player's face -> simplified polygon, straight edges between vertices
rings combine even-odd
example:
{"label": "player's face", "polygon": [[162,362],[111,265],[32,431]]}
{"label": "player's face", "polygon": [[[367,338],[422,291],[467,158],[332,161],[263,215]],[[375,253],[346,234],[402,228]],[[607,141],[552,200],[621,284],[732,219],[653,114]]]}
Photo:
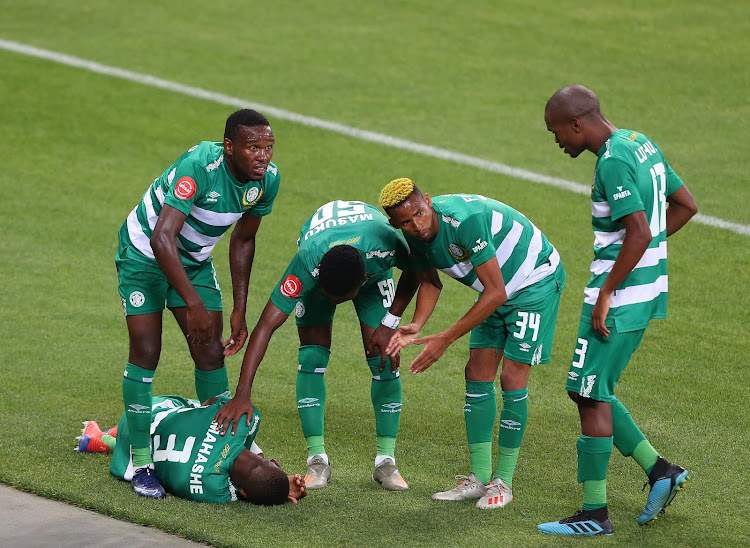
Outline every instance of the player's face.
{"label": "player's face", "polygon": [[555,141],[564,152],[574,158],[581,154],[586,148],[582,131],[582,127],[578,119],[567,120],[549,110],[545,110],[545,120],[548,130],[553,133],[555,137]]}
{"label": "player's face", "polygon": [[239,182],[244,184],[249,181],[258,181],[262,179],[272,158],[275,139],[270,126],[239,126],[232,139],[224,138],[224,144],[225,156],[229,170]]}
{"label": "player's face", "polygon": [[431,242],[436,237],[438,228],[437,218],[433,209],[431,200],[428,194],[424,194],[420,196],[413,195],[400,205],[387,211],[390,217],[389,222],[395,228],[403,230],[405,233],[418,240]]}

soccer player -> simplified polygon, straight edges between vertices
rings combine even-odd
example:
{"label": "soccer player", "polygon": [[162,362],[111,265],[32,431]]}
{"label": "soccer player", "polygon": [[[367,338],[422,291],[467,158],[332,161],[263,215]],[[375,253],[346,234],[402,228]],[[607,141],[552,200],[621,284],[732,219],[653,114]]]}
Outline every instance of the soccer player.
{"label": "soccer player", "polygon": [[[442,333],[417,338],[426,318],[417,318],[399,329],[386,349],[388,354],[396,352],[411,342],[426,346],[408,368],[414,374],[424,371],[440,358],[448,346],[470,331],[469,358],[465,368],[466,391],[464,413],[472,470],[469,476],[456,476],[462,480],[454,489],[433,494],[432,500],[456,500],[479,499],[475,505],[484,509],[502,508],[512,501],[512,480],[528,416],[528,381],[532,365],[549,363],[561,291],[565,285],[566,274],[558,253],[542,232],[521,213],[500,202],[475,194],[455,194],[431,197],[420,190],[410,179],[402,178],[390,182],[381,192],[380,203],[389,216],[392,226],[402,230],[411,249],[410,269],[418,271],[433,267],[480,293],[479,297],[465,315]],[[502,365],[500,377],[503,405],[501,413],[496,467],[491,469],[493,430],[497,412],[495,381],[500,361]],[[433,302],[421,305],[432,311]],[[423,295],[421,290],[417,300],[418,309]]]}
{"label": "soccer player", "polygon": [[[170,309],[186,338],[195,366],[195,385],[199,400],[204,401],[215,395],[230,393],[223,356],[235,354],[248,338],[245,317],[248,285],[255,249],[255,239],[262,217],[270,213],[279,188],[280,178],[277,167],[271,163],[275,138],[267,119],[253,110],[242,109],[227,117],[223,142],[202,142],[188,150],[151,185],[120,229],[116,263],[121,297],[129,334],[129,356],[124,375],[122,389],[136,469],[132,481],[133,490],[140,496],[161,498],[165,493],[153,473],[153,462],[149,447],[149,428],[151,416],[152,382],[161,352],[162,316],[165,306]],[[223,321],[221,293],[210,254],[221,237],[236,222],[230,241],[229,257],[234,305],[230,319],[231,333],[226,346],[222,340]]]}
{"label": "soccer player", "polygon": [[[371,398],[375,414],[377,449],[373,478],[387,490],[398,491],[407,489],[408,485],[396,468],[395,447],[401,412],[401,385],[397,358],[387,359],[385,350],[403,311],[417,288],[416,277],[402,275],[396,290],[391,267],[403,264],[408,256],[408,248],[402,235],[391,227],[385,217],[374,207],[359,201],[338,200],[323,205],[303,224],[298,241],[299,248],[271,295],[252,333],[246,350],[234,399],[218,411],[216,418],[224,433],[231,426],[233,434],[242,415],[252,416],[251,391],[255,374],[265,354],[272,335],[294,310],[300,340],[296,394],[303,433],[308,447],[307,472],[304,480],[308,489],[324,488],[331,477],[331,468],[324,442],[324,411],[326,399],[325,373],[329,361],[333,318],[338,304],[352,300],[359,319],[367,364],[372,375]],[[431,283],[440,285],[435,272]]]}
{"label": "soccer player", "polygon": [[[216,411],[230,399],[226,396],[215,396],[201,405],[198,401],[176,396],[158,396],[153,398],[151,418],[151,437],[156,475],[168,491],[182,498],[199,502],[220,503],[242,500],[261,505],[276,505],[289,501],[295,503],[306,494],[301,475],[286,476],[276,461],[264,459],[261,449],[254,442],[260,423],[260,415],[255,409],[250,426],[241,425],[237,436],[220,436],[214,418]],[[134,472],[127,418],[125,412],[116,427],[102,433],[96,421],[85,421],[81,436],[77,437],[77,451],[86,452],[113,453],[110,471],[116,477],[130,481]]]}
{"label": "soccer player", "polygon": [[607,512],[606,481],[609,458],[614,444],[624,456],[631,456],[647,475],[651,487],[646,505],[636,522],[650,524],[667,507],[689,478],[687,470],[662,458],[653,448],[620,400],[614,397],[615,385],[633,353],[637,348],[651,319],[666,317],[667,295],[667,238],[683,227],[698,210],[693,197],[666,161],[660,149],[645,135],[626,129],[618,129],[602,114],[597,96],[582,85],[570,85],[559,90],[550,98],[545,109],[545,123],[560,147],[574,159],[587,149],[597,156],[594,179],[591,187],[592,221],[595,238],[591,277],[584,292],[584,302],[575,350],[566,386],[569,395],[578,405],[582,433],[577,442],[578,462],[578,482],[583,484],[583,510],[566,519],[538,525],[541,532],[572,535],[613,534],[613,526]]}

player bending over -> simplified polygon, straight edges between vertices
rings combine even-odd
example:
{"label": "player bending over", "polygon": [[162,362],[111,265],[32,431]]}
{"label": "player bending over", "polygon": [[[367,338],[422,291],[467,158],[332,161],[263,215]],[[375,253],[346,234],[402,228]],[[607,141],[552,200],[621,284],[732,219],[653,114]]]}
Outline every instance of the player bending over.
{"label": "player bending over", "polygon": [[[308,450],[306,485],[308,489],[324,488],[331,477],[331,468],[324,442],[324,412],[326,400],[325,374],[329,361],[334,313],[339,304],[352,299],[359,320],[367,365],[372,377],[370,394],[375,414],[377,449],[372,478],[388,490],[399,491],[409,488],[396,467],[395,449],[402,404],[397,354],[389,361],[384,353],[400,316],[420,283],[416,276],[405,272],[399,280],[398,288],[394,287],[392,267],[403,265],[408,255],[408,248],[402,235],[391,227],[385,217],[374,207],[359,201],[338,200],[323,205],[303,225],[298,242],[298,250],[273,292],[249,339],[234,399],[218,412],[216,418],[225,431],[231,426],[232,432],[247,421],[241,420],[242,414],[252,415],[251,391],[256,371],[264,356],[273,333],[294,311],[300,341],[296,389],[297,405]],[[423,285],[440,284],[434,272],[432,278],[422,274]]]}
{"label": "player bending over", "polygon": [[[474,304],[455,324],[438,334],[417,338],[427,318],[415,316],[411,323],[400,328],[386,349],[390,355],[410,343],[426,345],[408,369],[413,373],[420,373],[436,362],[453,342],[470,331],[470,356],[465,368],[465,398],[464,413],[472,471],[453,489],[433,494],[433,500],[452,500],[478,499],[477,506],[484,509],[502,508],[513,500],[512,480],[528,417],[528,380],[533,365],[549,363],[560,297],[567,276],[557,251],[538,228],[519,212],[500,202],[475,194],[451,194],[432,198],[419,190],[410,179],[401,178],[390,182],[381,192],[380,201],[394,227],[402,230],[412,253],[408,268],[418,271],[435,268],[480,293]],[[501,413],[496,466],[492,469],[492,450],[493,430],[497,412],[495,380],[501,361],[500,381],[503,405]],[[436,302],[423,302],[429,295],[420,291],[416,305],[431,311]]]}
{"label": "player bending over", "polygon": [[[196,401],[177,396],[159,396],[153,398],[151,418],[151,440],[156,477],[168,491],[179,497],[199,502],[222,503],[243,500],[260,505],[277,505],[289,501],[295,503],[306,495],[305,487],[300,475],[287,476],[275,460],[264,459],[261,451],[254,441],[260,422],[260,414],[255,409],[249,425],[240,425],[236,436],[221,436],[214,420],[215,413],[230,400],[225,396],[211,398],[202,405]],[[110,472],[120,479],[131,481],[134,470],[127,417],[124,413],[117,426],[102,432],[95,421],[87,421],[77,441],[76,451],[87,452],[113,453]]]}

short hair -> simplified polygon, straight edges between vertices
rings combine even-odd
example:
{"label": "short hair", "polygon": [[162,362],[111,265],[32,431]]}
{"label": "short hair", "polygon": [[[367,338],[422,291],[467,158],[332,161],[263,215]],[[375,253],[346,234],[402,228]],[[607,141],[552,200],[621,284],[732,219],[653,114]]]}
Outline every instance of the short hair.
{"label": "short hair", "polygon": [[335,297],[347,295],[360,285],[364,278],[364,262],[360,253],[357,249],[349,245],[337,245],[328,250],[322,258],[319,265],[319,283],[324,292]]}
{"label": "short hair", "polygon": [[241,109],[231,114],[227,119],[225,129],[224,138],[232,139],[240,126],[254,127],[255,126],[270,126],[269,122],[263,115],[252,109]]}
{"label": "short hair", "polygon": [[400,205],[413,195],[422,196],[422,193],[412,180],[407,178],[398,178],[388,183],[382,190],[380,194],[380,205],[385,210],[396,207]]}
{"label": "short hair", "polygon": [[283,504],[287,501],[289,494],[289,480],[285,472],[280,468],[268,460],[262,465],[258,466],[253,469],[249,477],[240,486],[245,490],[245,500],[256,505],[271,506]]}
{"label": "short hair", "polygon": [[553,95],[547,103],[545,110],[552,112],[558,112],[569,120],[576,118],[581,119],[591,114],[601,114],[599,99],[593,91],[580,84],[572,84],[559,89]]}

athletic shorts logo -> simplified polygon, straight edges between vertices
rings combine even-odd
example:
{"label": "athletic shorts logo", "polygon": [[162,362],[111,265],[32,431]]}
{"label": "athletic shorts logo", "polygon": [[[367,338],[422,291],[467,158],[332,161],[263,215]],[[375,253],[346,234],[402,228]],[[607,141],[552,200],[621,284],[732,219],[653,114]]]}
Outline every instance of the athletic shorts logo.
{"label": "athletic shorts logo", "polygon": [[191,177],[185,176],[177,181],[174,188],[174,194],[178,199],[185,200],[192,198],[195,194],[197,190],[197,185],[195,181]]}
{"label": "athletic shorts logo", "polygon": [[129,297],[129,301],[132,306],[137,308],[141,306],[145,303],[145,296],[139,291],[133,291]]}
{"label": "athletic shorts logo", "polygon": [[579,375],[577,372],[573,371],[569,371],[568,375],[568,379],[572,381],[576,381]]}
{"label": "athletic shorts logo", "polygon": [[451,243],[448,247],[448,251],[456,260],[463,261],[467,258],[468,252],[463,248],[455,243]]}
{"label": "athletic shorts logo", "polygon": [[532,365],[536,365],[541,363],[542,356],[543,344],[540,344],[535,350],[532,357],[531,364]]}
{"label": "athletic shorts logo", "polygon": [[585,398],[589,398],[592,390],[594,386],[596,378],[596,375],[590,375],[582,377],[581,388],[579,394]]}
{"label": "athletic shorts logo", "polygon": [[285,278],[281,284],[280,289],[281,294],[287,297],[295,298],[300,295],[301,289],[301,282],[295,275],[290,275]]}

